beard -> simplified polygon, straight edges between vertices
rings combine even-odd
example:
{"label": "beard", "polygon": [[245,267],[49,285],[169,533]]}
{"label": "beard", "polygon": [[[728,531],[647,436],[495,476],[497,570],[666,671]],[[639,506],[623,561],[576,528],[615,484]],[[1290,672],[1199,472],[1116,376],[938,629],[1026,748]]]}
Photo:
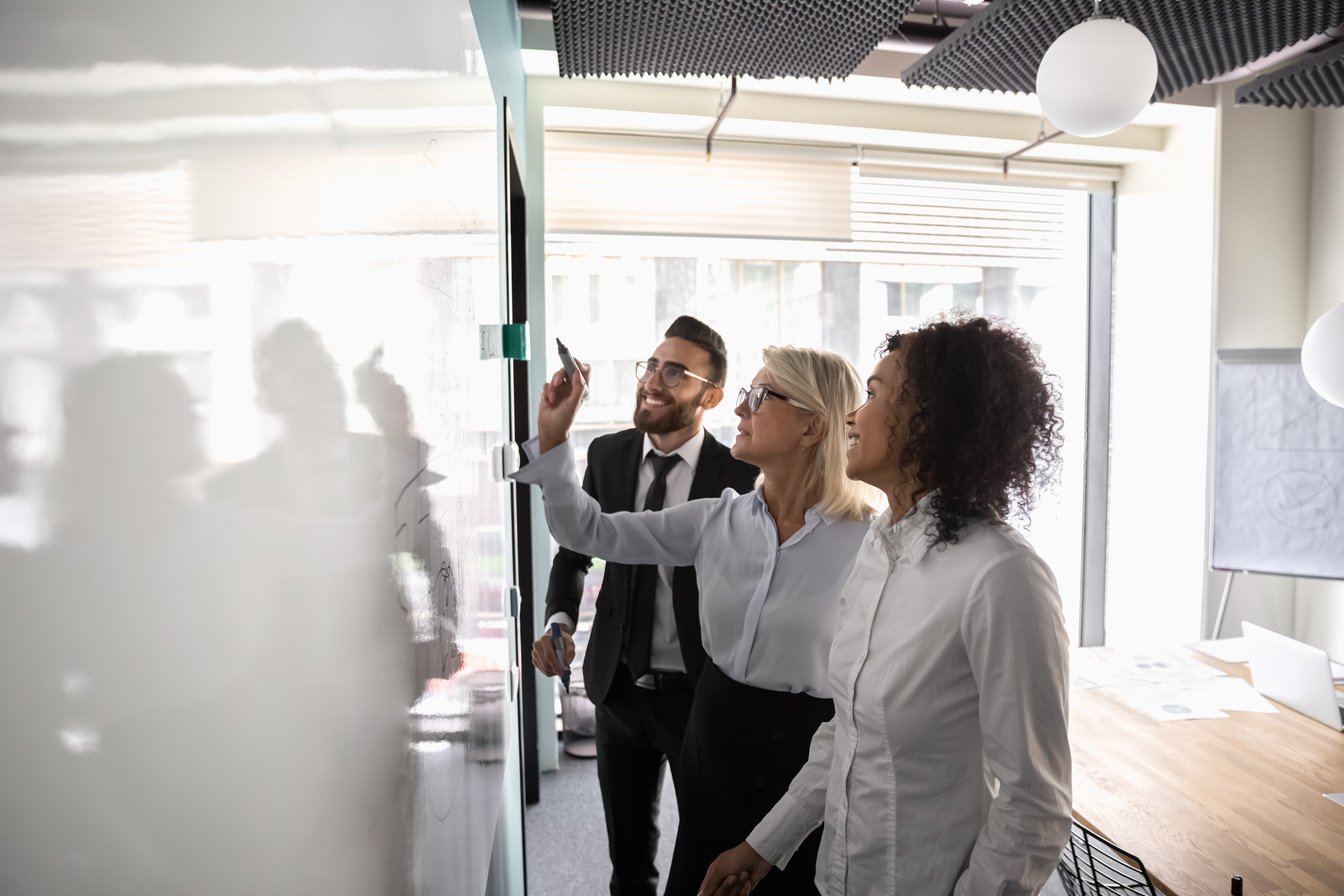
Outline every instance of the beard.
{"label": "beard", "polygon": [[652,435],[662,435],[683,429],[694,424],[703,390],[687,400],[673,403],[655,412],[641,407],[644,392],[640,389],[637,393],[635,410],[632,419],[635,428],[644,433]]}

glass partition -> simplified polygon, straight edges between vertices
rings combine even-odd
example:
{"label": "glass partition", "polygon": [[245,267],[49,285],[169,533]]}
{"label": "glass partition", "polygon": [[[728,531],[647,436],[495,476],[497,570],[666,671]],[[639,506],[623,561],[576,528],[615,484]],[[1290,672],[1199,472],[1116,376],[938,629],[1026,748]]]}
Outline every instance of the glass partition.
{"label": "glass partition", "polygon": [[507,490],[491,476],[489,449],[506,438],[504,364],[479,360],[479,325],[501,321],[496,111],[466,0],[340,11],[291,2],[235,9],[199,4],[53,4],[7,14],[0,91],[0,763],[0,892],[79,894],[483,893],[514,720],[511,619],[505,595],[514,569]]}

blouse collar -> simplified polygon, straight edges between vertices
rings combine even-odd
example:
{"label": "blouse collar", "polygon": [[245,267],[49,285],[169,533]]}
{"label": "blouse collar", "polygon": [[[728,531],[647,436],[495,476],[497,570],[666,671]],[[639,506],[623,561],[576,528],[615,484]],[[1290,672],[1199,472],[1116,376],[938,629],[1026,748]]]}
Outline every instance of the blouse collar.
{"label": "blouse collar", "polygon": [[903,557],[908,557],[912,564],[918,563],[927,551],[933,539],[932,533],[936,525],[936,518],[931,509],[931,503],[937,492],[936,488],[923,497],[900,519],[893,522],[890,507],[873,521],[871,528],[893,564]]}
{"label": "blouse collar", "polygon": [[[814,504],[806,509],[804,516],[804,526],[781,547],[787,546],[796,542],[804,537],[821,524],[831,526],[838,520],[838,516],[821,511],[820,506]],[[769,509],[763,495],[763,484],[757,484],[753,490],[755,508],[758,513],[769,515]]]}

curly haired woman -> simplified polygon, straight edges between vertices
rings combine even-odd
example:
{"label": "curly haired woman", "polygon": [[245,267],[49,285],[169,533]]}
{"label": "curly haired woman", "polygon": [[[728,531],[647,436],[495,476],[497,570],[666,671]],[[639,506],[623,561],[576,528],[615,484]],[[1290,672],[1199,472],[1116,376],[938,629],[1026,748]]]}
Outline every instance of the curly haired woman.
{"label": "curly haired woman", "polygon": [[1067,654],[1060,600],[1053,574],[1025,539],[1003,520],[1011,510],[1028,511],[1036,485],[1054,475],[1061,441],[1054,387],[1027,340],[1005,324],[971,316],[935,321],[910,334],[888,336],[884,354],[868,380],[868,401],[850,416],[846,475],[883,489],[891,508],[874,522],[842,594],[843,608],[828,667],[837,714],[813,738],[808,763],[745,842],[718,857],[705,876],[701,894],[744,894],[773,866],[784,866],[806,834],[825,822],[814,880],[822,894],[1006,895],[1036,893],[1051,874],[1070,832],[1070,754],[1067,733]]}

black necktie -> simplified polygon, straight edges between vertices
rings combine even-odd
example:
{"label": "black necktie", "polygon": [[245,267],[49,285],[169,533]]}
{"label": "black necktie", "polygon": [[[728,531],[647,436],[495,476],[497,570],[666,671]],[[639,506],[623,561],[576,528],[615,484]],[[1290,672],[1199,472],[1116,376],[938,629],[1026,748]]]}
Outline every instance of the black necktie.
{"label": "black necktie", "polygon": [[[636,567],[633,592],[630,596],[630,611],[626,642],[627,663],[633,676],[638,678],[650,671],[651,646],[655,608],[655,594],[659,568],[653,564]],[[643,506],[644,510],[662,510],[665,501],[668,473],[682,459],[676,454],[660,456],[651,451],[647,454],[654,471],[654,477],[647,492]]]}

